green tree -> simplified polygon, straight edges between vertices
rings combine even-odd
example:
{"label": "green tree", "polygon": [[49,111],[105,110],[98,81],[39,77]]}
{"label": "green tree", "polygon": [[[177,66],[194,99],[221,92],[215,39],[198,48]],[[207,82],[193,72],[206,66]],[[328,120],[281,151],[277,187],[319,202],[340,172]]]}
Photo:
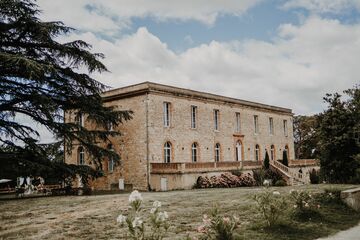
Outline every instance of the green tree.
{"label": "green tree", "polygon": [[345,97],[337,93],[333,94],[327,94],[324,100],[328,104],[328,108],[323,113],[319,115],[319,127],[318,131],[319,135],[320,155],[320,161],[322,173],[328,181],[336,183],[344,183],[356,181],[359,182],[360,178],[356,179],[357,173],[359,172],[360,164],[357,156],[360,152],[358,135],[360,127],[360,89],[357,87],[344,91]]}
{"label": "green tree", "polygon": [[288,166],[288,155],[286,150],[284,150],[283,153],[282,163],[286,166]]}
{"label": "green tree", "polygon": [[266,150],[265,155],[264,161],[263,165],[265,166],[263,166],[265,170],[268,170],[270,167],[270,162],[268,153]]}
{"label": "green tree", "polygon": [[[50,167],[54,166],[44,160],[48,159],[43,147],[38,142],[40,134],[33,126],[39,124],[46,127],[56,138],[66,142],[65,151],[71,151],[73,142],[81,144],[93,159],[96,168],[101,169],[101,161],[107,155],[118,159],[118,155],[112,151],[95,144],[95,141],[110,142],[109,137],[119,135],[119,132],[107,130],[106,126],[110,123],[116,126],[127,120],[131,119],[131,111],[121,111],[103,105],[101,94],[107,87],[90,76],[91,73],[108,71],[100,61],[104,55],[90,52],[92,46],[81,40],[62,43],[56,40],[60,36],[66,35],[73,30],[60,22],[44,22],[39,19],[40,10],[33,0],[0,0],[0,139],[1,149],[11,149],[11,153],[28,154],[37,158],[32,160],[32,164],[46,164]],[[64,122],[64,112],[74,110],[86,116],[88,121],[99,126],[95,129],[87,129],[73,122]],[[10,156],[8,151],[2,152],[8,154],[7,159],[12,158],[11,167],[17,167],[21,162],[18,158]],[[30,126],[23,124],[19,119],[24,116],[29,118],[35,123]],[[1,161],[1,168],[6,168],[5,163]]]}
{"label": "green tree", "polygon": [[318,154],[317,147],[318,141],[319,141],[317,133],[318,123],[316,115],[310,116],[305,116],[299,115],[294,117],[293,125],[294,127],[294,134],[295,154],[297,159],[307,159],[314,158],[318,157],[317,152]]}

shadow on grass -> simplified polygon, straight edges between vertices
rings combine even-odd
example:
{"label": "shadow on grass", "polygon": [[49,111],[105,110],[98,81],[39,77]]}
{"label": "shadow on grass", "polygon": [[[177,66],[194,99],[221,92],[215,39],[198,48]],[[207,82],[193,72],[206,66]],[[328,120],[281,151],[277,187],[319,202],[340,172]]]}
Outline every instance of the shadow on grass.
{"label": "shadow on grass", "polygon": [[294,222],[289,223],[280,223],[270,227],[265,227],[262,225],[254,225],[251,229],[255,234],[249,234],[248,237],[253,236],[252,239],[275,240],[291,240],[289,239],[304,240],[315,239],[320,237],[323,235],[319,231],[319,229],[315,227],[310,227],[307,225],[299,225]]}

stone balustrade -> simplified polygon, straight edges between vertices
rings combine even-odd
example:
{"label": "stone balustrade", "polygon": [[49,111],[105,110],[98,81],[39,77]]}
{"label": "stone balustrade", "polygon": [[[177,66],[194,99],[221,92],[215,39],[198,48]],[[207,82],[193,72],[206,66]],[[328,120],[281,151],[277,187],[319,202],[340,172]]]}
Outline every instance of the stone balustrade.
{"label": "stone balustrade", "polygon": [[236,170],[241,168],[246,169],[253,169],[262,167],[262,162],[252,161],[237,161],[235,162],[225,161],[223,162],[190,162],[168,163],[151,163],[151,173],[182,173],[201,172],[224,171]]}

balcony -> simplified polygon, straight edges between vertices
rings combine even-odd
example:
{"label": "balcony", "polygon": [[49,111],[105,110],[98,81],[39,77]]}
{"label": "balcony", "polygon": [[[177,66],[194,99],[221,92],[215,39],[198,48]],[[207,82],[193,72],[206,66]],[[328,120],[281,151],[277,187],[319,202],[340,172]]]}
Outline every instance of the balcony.
{"label": "balcony", "polygon": [[158,173],[156,174],[163,173],[201,173],[206,172],[227,171],[241,169],[245,170],[250,169],[260,168],[262,166],[262,162],[250,161],[243,161],[239,162],[235,161],[225,161],[223,162],[195,162],[197,163],[190,162],[168,163],[151,163],[151,173]]}

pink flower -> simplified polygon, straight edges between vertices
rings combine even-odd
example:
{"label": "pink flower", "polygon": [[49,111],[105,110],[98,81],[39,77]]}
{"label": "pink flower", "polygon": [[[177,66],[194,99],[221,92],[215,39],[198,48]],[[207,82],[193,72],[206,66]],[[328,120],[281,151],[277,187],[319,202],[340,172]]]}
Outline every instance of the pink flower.
{"label": "pink flower", "polygon": [[205,214],[203,216],[203,222],[205,225],[209,225],[211,223],[211,219]]}
{"label": "pink flower", "polygon": [[227,224],[230,222],[230,218],[228,217],[223,217],[223,221],[226,225]]}
{"label": "pink flower", "polygon": [[207,231],[206,227],[203,225],[202,225],[197,228],[197,232],[202,233],[206,233]]}

